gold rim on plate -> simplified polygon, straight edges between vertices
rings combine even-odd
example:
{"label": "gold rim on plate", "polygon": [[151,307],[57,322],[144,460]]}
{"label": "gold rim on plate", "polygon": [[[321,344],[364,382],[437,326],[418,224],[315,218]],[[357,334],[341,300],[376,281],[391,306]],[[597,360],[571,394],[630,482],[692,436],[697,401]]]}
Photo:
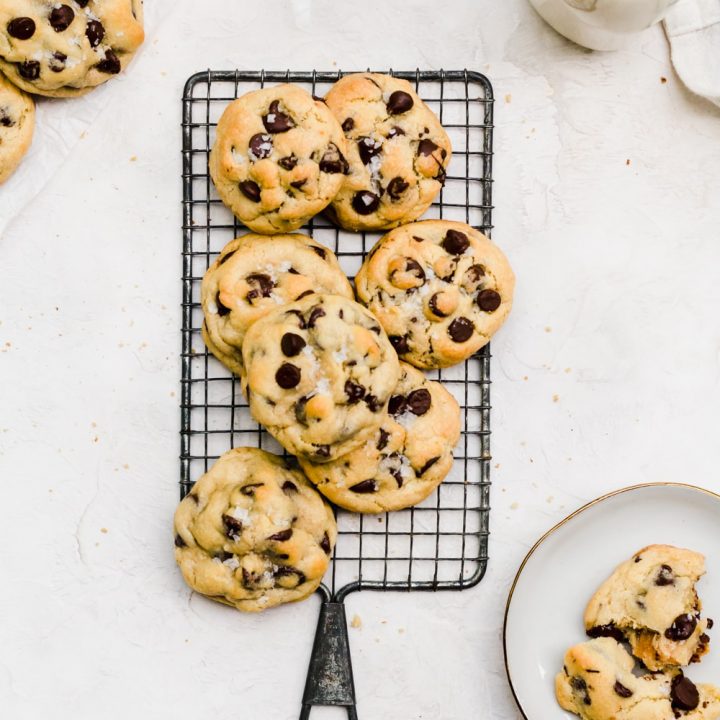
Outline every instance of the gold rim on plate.
{"label": "gold rim on plate", "polygon": [[583,505],[567,516],[546,532],[538,539],[525,556],[513,580],[506,604],[503,623],[503,650],[505,669],[511,691],[516,704],[521,714],[525,720],[530,720],[524,710],[516,693],[512,680],[508,663],[507,652],[507,623],[509,611],[515,589],[524,568],[531,557],[542,543],[552,534],[571,520],[591,507],[615,496],[636,490],[657,487],[675,487],[688,489],[700,492],[720,500],[720,494],[714,492],[705,488],[685,483],[663,482],[654,482],[634,485],[618,489],[595,499]]}

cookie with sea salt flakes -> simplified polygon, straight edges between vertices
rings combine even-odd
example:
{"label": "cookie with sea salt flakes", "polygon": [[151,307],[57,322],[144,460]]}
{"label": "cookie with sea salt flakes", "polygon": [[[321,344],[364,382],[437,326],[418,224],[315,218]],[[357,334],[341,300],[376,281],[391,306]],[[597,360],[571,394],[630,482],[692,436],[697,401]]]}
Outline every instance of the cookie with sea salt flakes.
{"label": "cookie with sea salt flakes", "polygon": [[428,380],[423,373],[401,362],[401,378],[390,399],[387,416],[378,430],[361,446],[329,463],[317,464],[300,458],[300,463],[307,476],[324,495],[336,505],[355,512],[375,513],[403,509],[422,502],[441,483],[452,467],[454,447],[460,437],[460,408],[454,398],[440,383]]}
{"label": "cookie with sea salt flakes", "polygon": [[0,70],[15,84],[30,93],[54,97],[78,96],[107,81],[125,69],[144,39],[142,0],[68,0],[64,3],[51,0],[4,0],[0,5]]}
{"label": "cookie with sea salt flakes", "polygon": [[271,311],[252,325],[245,336],[242,349],[245,372],[241,380],[253,417],[267,429],[288,452],[315,462],[329,462],[363,444],[383,422],[388,401],[398,381],[400,370],[396,353],[378,322],[363,306],[342,296],[315,294]]}
{"label": "cookie with sea salt flakes", "polygon": [[268,236],[249,234],[233,240],[222,250],[218,258],[205,274],[201,288],[201,302],[205,318],[203,337],[209,349],[229,369],[239,375],[243,371],[241,347],[245,334],[250,325],[273,309],[314,293],[337,294],[354,300],[352,287],[331,250],[301,234]]}
{"label": "cookie with sea salt flakes", "polygon": [[13,85],[0,74],[0,184],[7,180],[17,167],[30,146],[33,136],[35,116],[35,107],[31,98]]}
{"label": "cookie with sea salt flakes", "polygon": [[328,213],[342,227],[353,231],[391,228],[416,219],[426,211],[443,186],[451,154],[451,143],[437,116],[419,97],[409,82],[383,74],[362,73],[345,76],[336,82],[326,96],[327,105],[341,124],[348,142],[349,172]]}
{"label": "cookie with sea salt flakes", "polygon": [[261,450],[247,447],[233,449],[221,456],[181,502],[175,514],[175,556],[186,582],[194,590],[243,611],[260,611],[280,604],[305,599],[317,589],[328,566],[337,535],[336,524],[332,511],[300,471],[281,458]]}
{"label": "cookie with sea salt flakes", "polygon": [[250,92],[229,104],[218,121],[216,139],[209,158],[209,170],[218,193],[225,204],[243,223],[255,232],[266,234],[288,232],[298,228],[325,208],[338,191],[348,168],[346,144],[340,125],[323,101],[315,98],[299,86],[284,84]]}
{"label": "cookie with sea salt flakes", "polygon": [[515,281],[513,272],[503,252],[480,232],[462,223],[443,220],[428,220],[401,226],[382,237],[368,255],[356,278],[357,295],[379,319],[401,359],[421,368],[438,368],[450,366],[465,360],[486,344],[508,316],[512,303]]}

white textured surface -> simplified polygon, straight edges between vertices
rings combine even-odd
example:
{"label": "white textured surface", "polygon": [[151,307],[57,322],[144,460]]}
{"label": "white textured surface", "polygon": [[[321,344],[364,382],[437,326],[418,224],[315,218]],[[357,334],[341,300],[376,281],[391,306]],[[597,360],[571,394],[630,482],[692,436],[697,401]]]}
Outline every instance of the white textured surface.
{"label": "white textured surface", "polygon": [[[17,179],[0,189],[0,218],[9,221],[0,243],[0,473],[4,497],[0,532],[0,694],[4,716],[17,720],[236,717],[251,720],[289,720],[297,715],[318,606],[317,599],[262,616],[243,616],[189,594],[174,567],[169,536],[177,494],[180,255],[180,92],[186,76],[203,67],[470,67],[487,72],[496,89],[495,239],[510,255],[519,277],[515,312],[493,347],[494,454],[491,565],[484,583],[469,592],[433,595],[365,593],[348,598],[348,614],[362,617],[362,628],[350,630],[361,719],[370,720],[518,719],[506,682],[501,651],[501,625],[506,595],[517,565],[538,535],[586,500],[618,487],[642,481],[683,480],[720,490],[717,408],[720,404],[720,110],[688,94],[670,70],[666,40],[658,27],[641,36],[630,50],[598,56],[572,46],[543,25],[524,0],[392,3],[370,0],[361,3],[153,0],[147,10],[148,42],[126,75],[76,103],[42,103],[37,142]],[[24,178],[30,177],[40,192],[23,210],[8,218]],[[316,710],[312,718],[342,718],[342,712]],[[53,170],[52,146],[62,161]]]}

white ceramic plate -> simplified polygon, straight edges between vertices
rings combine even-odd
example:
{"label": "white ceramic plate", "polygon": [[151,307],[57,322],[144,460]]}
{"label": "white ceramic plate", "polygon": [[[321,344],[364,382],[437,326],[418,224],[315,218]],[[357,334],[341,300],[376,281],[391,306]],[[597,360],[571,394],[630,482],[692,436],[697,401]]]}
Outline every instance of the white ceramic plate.
{"label": "white ceramic plate", "polygon": [[[592,502],[575,512],[541,538],[528,555],[519,570],[509,597],[505,620],[504,639],[506,669],[516,701],[526,720],[564,720],[577,717],[562,710],[554,698],[554,677],[560,669],[565,651],[571,646],[586,639],[582,618],[586,603],[597,588],[615,567],[643,547],[652,544],[670,544],[695,550],[705,554],[707,573],[698,586],[705,616],[720,622],[720,496],[700,488],[676,484],[651,484],[626,488]],[[717,682],[720,677],[720,636],[716,636],[701,664],[692,665],[686,674],[696,682]]]}

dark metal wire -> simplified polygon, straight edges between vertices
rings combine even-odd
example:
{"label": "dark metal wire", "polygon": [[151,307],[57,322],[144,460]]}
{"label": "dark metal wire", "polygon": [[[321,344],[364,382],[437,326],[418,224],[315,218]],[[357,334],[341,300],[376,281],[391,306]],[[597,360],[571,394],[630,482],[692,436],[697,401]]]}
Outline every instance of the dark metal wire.
{"label": "dark metal wire", "polygon": [[[454,470],[431,497],[411,510],[368,516],[338,511],[339,538],[323,594],[340,602],[353,590],[445,590],[469,588],[481,581],[487,568],[490,502],[490,352],[488,346],[459,367],[429,373],[455,395],[462,409],[462,435],[456,448]],[[198,292],[203,274],[227,242],[247,231],[220,202],[208,175],[207,162],[217,120],[227,104],[245,92],[271,83],[292,82],[302,85],[315,95],[323,95],[344,72],[207,71],[190,76],[183,94],[183,255],[181,426],[181,498],[220,454],[237,445],[251,445],[282,453],[282,449],[252,419],[237,380],[208,353],[201,338],[202,314]],[[439,116],[453,143],[453,156],[443,191],[427,216],[461,220],[491,235],[492,223],[493,93],[488,79],[475,71],[422,71],[390,73],[414,83],[418,93]],[[347,274],[353,275],[380,234],[368,233],[353,234],[339,230],[322,217],[316,217],[302,230],[334,250]]]}

